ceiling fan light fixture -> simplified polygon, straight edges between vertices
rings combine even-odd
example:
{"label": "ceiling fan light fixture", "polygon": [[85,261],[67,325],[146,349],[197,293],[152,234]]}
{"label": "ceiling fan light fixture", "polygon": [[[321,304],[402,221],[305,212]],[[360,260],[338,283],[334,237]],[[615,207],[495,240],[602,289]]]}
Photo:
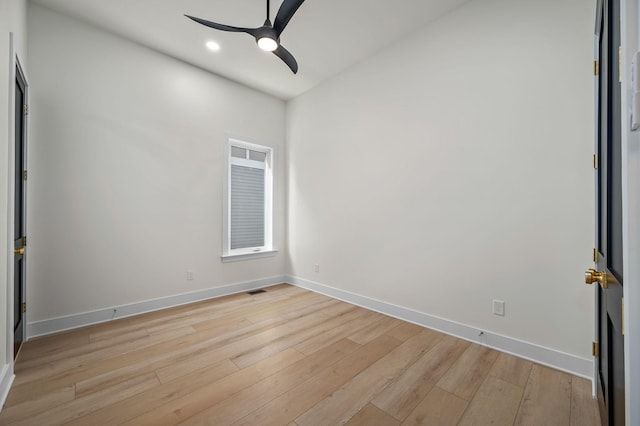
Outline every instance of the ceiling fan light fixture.
{"label": "ceiling fan light fixture", "polygon": [[278,44],[277,41],[270,37],[265,37],[258,38],[257,42],[258,46],[263,50],[268,52],[272,52],[276,50],[278,48]]}
{"label": "ceiling fan light fixture", "polygon": [[208,41],[206,44],[206,46],[209,50],[214,51],[218,51],[220,50],[220,46],[217,42],[213,41]]}

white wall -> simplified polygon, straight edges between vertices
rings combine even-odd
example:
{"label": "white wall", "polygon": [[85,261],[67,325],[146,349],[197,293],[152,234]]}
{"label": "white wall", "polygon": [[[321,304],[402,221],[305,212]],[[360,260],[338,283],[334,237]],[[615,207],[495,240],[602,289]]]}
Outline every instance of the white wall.
{"label": "white wall", "polygon": [[[280,275],[284,272],[285,191],[284,174],[284,102],[239,85],[38,6],[30,5],[28,14],[30,75],[32,88],[28,217],[29,222],[28,323],[136,302]],[[225,132],[276,147],[275,242],[281,250],[277,257],[222,264],[222,190]],[[195,281],[186,281],[186,270],[194,270]]]}
{"label": "white wall", "polygon": [[[372,298],[588,359],[594,334],[592,288],[583,284],[583,273],[591,264],[593,241],[593,44],[594,0],[476,0],[289,103],[287,115],[290,275]],[[506,301],[506,317],[491,314],[492,298]]]}
{"label": "white wall", "polygon": [[8,255],[9,241],[13,239],[8,235],[8,225],[9,195],[13,196],[13,192],[9,193],[9,170],[14,158],[9,156],[13,151],[13,140],[9,134],[9,112],[10,94],[9,89],[14,86],[16,82],[10,82],[10,33],[14,34],[14,48],[26,67],[26,0],[0,0],[0,241],[3,241],[0,245],[0,369],[11,361],[12,354],[7,353],[7,338],[14,336],[7,336],[7,331],[11,326],[8,322],[8,297],[9,283],[8,270],[14,254]]}

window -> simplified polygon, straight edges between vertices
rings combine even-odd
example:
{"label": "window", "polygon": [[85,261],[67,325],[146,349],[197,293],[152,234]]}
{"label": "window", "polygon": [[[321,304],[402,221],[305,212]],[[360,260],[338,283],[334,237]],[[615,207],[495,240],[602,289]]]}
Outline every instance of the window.
{"label": "window", "polygon": [[228,169],[226,186],[225,207],[223,261],[241,260],[254,257],[262,257],[275,254],[272,238],[273,182],[273,148],[232,139],[228,141]]}

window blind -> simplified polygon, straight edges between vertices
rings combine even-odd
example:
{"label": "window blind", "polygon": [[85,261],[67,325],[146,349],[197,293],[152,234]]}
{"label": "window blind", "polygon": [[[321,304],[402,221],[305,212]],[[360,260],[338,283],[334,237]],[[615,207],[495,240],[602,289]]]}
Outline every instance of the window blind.
{"label": "window blind", "polygon": [[230,248],[234,249],[264,246],[265,198],[265,170],[263,169],[231,164],[231,189]]}

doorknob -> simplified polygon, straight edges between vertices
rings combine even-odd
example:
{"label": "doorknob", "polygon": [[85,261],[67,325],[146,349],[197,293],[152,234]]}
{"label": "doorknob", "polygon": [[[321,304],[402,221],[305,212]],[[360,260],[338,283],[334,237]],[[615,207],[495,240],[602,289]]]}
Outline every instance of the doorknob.
{"label": "doorknob", "polygon": [[25,251],[25,249],[24,248],[14,249],[14,254],[20,255],[24,255]]}
{"label": "doorknob", "polygon": [[600,283],[601,287],[604,289],[608,289],[607,278],[607,272],[599,272],[592,268],[585,272],[585,283],[590,284],[596,282]]}

